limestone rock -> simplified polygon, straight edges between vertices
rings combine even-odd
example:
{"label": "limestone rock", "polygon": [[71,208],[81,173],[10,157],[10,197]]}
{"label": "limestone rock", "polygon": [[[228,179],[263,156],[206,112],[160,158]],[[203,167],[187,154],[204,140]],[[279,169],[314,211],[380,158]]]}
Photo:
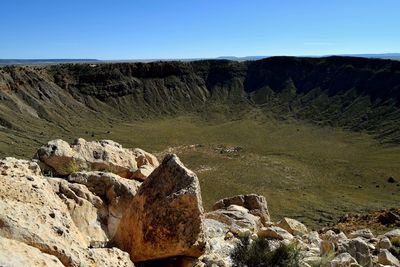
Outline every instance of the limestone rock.
{"label": "limestone rock", "polygon": [[109,240],[107,234],[103,229],[102,221],[107,217],[107,208],[101,199],[90,192],[85,185],[70,183],[64,179],[52,178],[47,180],[53,187],[54,192],[63,200],[74,222],[91,247],[102,247],[106,245]]}
{"label": "limestone rock", "polygon": [[40,167],[36,162],[32,161],[18,159],[11,157],[7,157],[5,158],[0,160],[0,169],[1,171],[0,175],[4,176],[19,175],[23,175],[27,176],[32,175],[40,175],[41,171]]}
{"label": "limestone rock", "polygon": [[400,263],[398,259],[394,256],[386,249],[381,249],[378,255],[378,261],[380,264],[394,266],[399,267],[400,265]]}
{"label": "limestone rock", "polygon": [[360,266],[354,258],[348,253],[342,253],[338,255],[331,261],[322,265],[321,267],[358,267]]}
{"label": "limestone rock", "polygon": [[138,192],[134,198],[129,209],[122,219],[114,239],[116,243],[121,248],[129,253],[133,261],[140,261],[165,258],[180,255],[192,257],[197,257],[203,254],[205,246],[203,223],[203,210],[199,182],[197,176],[183,165],[177,156],[170,154],[165,157],[161,165],[156,169],[152,173],[141,185]]}
{"label": "limestone rock", "polygon": [[270,220],[270,217],[265,197],[259,195],[253,194],[248,195],[240,195],[228,198],[221,199],[214,204],[213,210],[217,210],[226,209],[230,206],[233,205],[241,206],[247,209],[249,213],[260,218],[261,222],[265,227]]}
{"label": "limestone rock", "polygon": [[369,239],[374,238],[374,236],[371,231],[370,229],[359,229],[361,230],[352,231],[354,232],[350,233],[349,237],[352,238],[363,237],[361,238]]}
{"label": "limestone rock", "polygon": [[55,256],[43,253],[38,249],[27,245],[21,242],[1,237],[0,238],[0,266],[5,267],[37,266],[60,267],[65,267]]}
{"label": "limestone rock", "polygon": [[319,232],[313,231],[311,232],[310,232],[306,235],[303,237],[303,241],[308,244],[315,246],[319,248],[322,241],[318,233]]}
{"label": "limestone rock", "polygon": [[389,238],[385,236],[383,237],[378,241],[377,248],[382,249],[390,249],[392,246],[392,244]]}
{"label": "limestone rock", "polygon": [[290,233],[283,229],[279,227],[273,226],[269,227],[264,227],[259,231],[257,233],[258,237],[273,239],[284,240],[291,240],[293,239],[293,235],[290,234]]}
{"label": "limestone rock", "polygon": [[107,230],[107,234],[110,239],[113,238],[123,215],[129,208],[134,197],[140,185],[140,183],[134,180],[125,179],[115,174],[102,172],[80,172],[71,174],[67,179],[69,182],[76,183],[86,186],[90,192],[100,198],[104,204],[101,210],[100,208],[98,214],[100,220],[104,222],[104,226]]}
{"label": "limestone rock", "polygon": [[278,224],[275,225],[277,226],[284,229],[293,235],[298,235],[307,234],[308,231],[306,226],[302,223],[294,219],[284,217]]}
{"label": "limestone rock", "polygon": [[[154,168],[158,166],[158,162],[155,157],[142,150],[132,150],[123,148],[120,144],[110,140],[92,141],[89,142],[79,137],[74,143],[70,144],[60,139],[50,141],[39,149],[34,157],[40,161],[44,168],[50,171],[55,175],[67,176],[72,173],[84,170],[96,170],[112,172],[122,177],[143,180]],[[138,168],[144,170],[138,172]]]}
{"label": "limestone rock", "polygon": [[[77,266],[81,256],[81,248],[86,248],[89,244],[76,227],[65,205],[57,195],[55,195],[52,188],[45,177],[40,176],[21,173],[21,170],[31,169],[36,164],[28,161],[20,161],[13,159],[5,159],[0,162],[3,175],[0,176],[0,236],[26,243],[26,244],[39,249],[43,252],[56,256],[64,265],[71,266]],[[14,164],[10,167],[9,162],[14,162]],[[37,174],[37,169],[32,173]]]}
{"label": "limestone rock", "polygon": [[358,238],[346,240],[341,240],[341,241],[338,246],[338,251],[341,252],[346,252],[348,253],[357,260],[358,264],[362,266],[366,266],[371,267],[372,265],[372,256],[368,245],[362,238],[358,237]]}
{"label": "limestone rock", "polygon": [[332,241],[324,240],[321,243],[320,247],[320,251],[321,255],[328,255],[332,253],[334,253],[335,249],[335,245]]}
{"label": "limestone rock", "polygon": [[222,222],[215,220],[206,218],[204,221],[205,231],[205,237],[207,241],[206,251],[205,254],[200,257],[199,260],[201,262],[206,266],[223,266],[232,266],[232,260],[230,257],[231,252],[232,252],[238,243],[240,243],[239,239],[237,238],[229,231],[230,227]]}
{"label": "limestone rock", "polygon": [[90,249],[88,253],[90,258],[91,258],[94,263],[93,266],[102,267],[102,266],[113,267],[134,267],[134,265],[130,259],[128,253],[124,252],[119,249],[115,248],[93,248],[95,249]]}
{"label": "limestone rock", "polygon": [[205,216],[206,218],[215,220],[223,223],[230,226],[230,230],[237,234],[241,232],[246,229],[252,231],[256,231],[263,226],[259,217],[249,213],[249,210],[241,206],[235,205],[231,205],[223,209],[220,209],[206,213]]}
{"label": "limestone rock", "polygon": [[390,238],[396,237],[400,237],[400,229],[396,229],[392,230],[384,234],[386,236]]}
{"label": "limestone rock", "polygon": [[204,256],[200,257],[195,267],[230,267],[233,265],[232,264],[224,260],[221,256],[221,255],[214,253],[209,253],[211,254],[202,255]]}
{"label": "limestone rock", "polygon": [[155,167],[159,166],[159,162],[155,156],[141,149],[137,148],[133,150],[137,164],[138,169],[135,171],[134,175],[135,179],[142,180],[146,179],[151,173],[154,169]]}

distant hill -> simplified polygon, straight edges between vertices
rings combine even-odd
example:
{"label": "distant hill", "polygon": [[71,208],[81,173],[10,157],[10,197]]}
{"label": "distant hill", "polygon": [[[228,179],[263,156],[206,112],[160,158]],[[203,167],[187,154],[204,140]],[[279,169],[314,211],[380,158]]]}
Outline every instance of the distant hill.
{"label": "distant hill", "polygon": [[[218,60],[245,61],[254,61],[273,57],[275,56],[247,56],[243,57],[229,56],[221,56],[216,58],[187,58],[181,59],[177,58],[165,59],[137,59],[115,60],[84,59],[0,59],[0,65],[44,65],[49,64],[72,63],[120,63],[127,62],[131,63],[140,62],[144,63],[148,62],[163,61],[181,61],[185,62],[217,59]],[[334,55],[318,56],[310,55],[305,57],[314,58],[320,58],[333,56],[350,57],[373,58],[381,59],[400,60],[400,53],[387,53],[383,54],[350,54]]]}
{"label": "distant hill", "polygon": [[86,63],[97,62],[100,60],[94,59],[0,59],[0,65],[26,65],[45,64],[49,64],[68,63]]}
{"label": "distant hill", "polygon": [[[344,54],[334,55],[336,54],[322,56],[318,56],[312,55],[306,57],[318,58],[320,57],[335,56],[351,57],[372,58],[388,59],[395,60],[400,60],[400,53],[385,53],[381,54]],[[272,56],[247,56],[243,57],[229,56],[222,56],[217,58],[218,59],[231,60],[243,61],[250,60],[258,60],[268,58]]]}
{"label": "distant hill", "polygon": [[365,58],[376,58],[385,59],[400,60],[400,53],[386,53],[384,54],[350,54],[340,55],[343,56],[362,57]]}

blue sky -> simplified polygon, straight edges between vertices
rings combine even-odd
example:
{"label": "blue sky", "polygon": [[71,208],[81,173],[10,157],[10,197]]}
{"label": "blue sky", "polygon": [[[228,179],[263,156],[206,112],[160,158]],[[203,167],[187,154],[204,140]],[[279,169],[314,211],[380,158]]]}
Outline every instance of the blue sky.
{"label": "blue sky", "polygon": [[227,0],[39,0],[0,0],[0,58],[87,58],[110,59],[187,58],[227,56],[270,55],[324,55],[328,54],[400,52],[400,0]]}

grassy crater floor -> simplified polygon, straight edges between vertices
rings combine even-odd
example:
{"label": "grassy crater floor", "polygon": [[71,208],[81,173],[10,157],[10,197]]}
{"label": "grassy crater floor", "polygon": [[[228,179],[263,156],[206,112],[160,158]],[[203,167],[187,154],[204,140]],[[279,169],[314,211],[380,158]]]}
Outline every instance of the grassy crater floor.
{"label": "grassy crater floor", "polygon": [[[101,139],[111,139],[121,143],[124,147],[140,147],[161,157],[168,152],[176,153],[185,165],[197,173],[200,179],[204,204],[208,210],[217,199],[238,194],[255,193],[264,195],[267,199],[272,218],[277,220],[284,216],[296,218],[316,228],[333,221],[346,212],[358,212],[397,207],[400,200],[400,146],[396,145],[380,144],[367,134],[350,132],[335,128],[323,127],[291,120],[281,121],[257,114],[253,114],[239,120],[231,120],[217,119],[208,121],[196,116],[187,116],[122,123],[108,122],[77,125],[65,132],[46,130],[40,127],[25,133],[0,132],[1,138],[0,148],[2,156],[30,157],[41,142],[57,138],[61,138],[70,141],[77,137],[82,137],[88,140]],[[396,182],[391,184],[387,181],[389,177],[394,177]]]}

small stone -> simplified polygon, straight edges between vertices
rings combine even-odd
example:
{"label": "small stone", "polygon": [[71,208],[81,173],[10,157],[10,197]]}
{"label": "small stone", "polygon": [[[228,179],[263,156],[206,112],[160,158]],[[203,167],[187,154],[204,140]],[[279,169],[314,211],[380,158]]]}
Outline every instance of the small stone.
{"label": "small stone", "polygon": [[361,238],[370,239],[374,237],[374,236],[371,231],[370,229],[359,229],[361,230],[354,231],[351,233],[350,233],[349,237],[352,238],[363,237]]}
{"label": "small stone", "polygon": [[392,246],[390,239],[387,237],[382,237],[384,238],[380,239],[377,245],[377,248],[382,249],[390,249]]}
{"label": "small stone", "polygon": [[395,257],[386,249],[381,249],[378,255],[378,261],[380,264],[394,266],[400,266],[400,264],[399,260]]}
{"label": "small stone", "polygon": [[258,239],[258,235],[254,233],[250,235],[250,239],[253,240],[253,241]]}
{"label": "small stone", "polygon": [[264,227],[257,233],[258,237],[275,239],[282,240],[291,240],[294,238],[292,234],[291,234],[285,230],[279,227],[273,226],[269,227]]}
{"label": "small stone", "polygon": [[400,229],[396,229],[392,230],[384,234],[386,236],[390,238],[396,237],[400,237]]}
{"label": "small stone", "polygon": [[333,253],[335,250],[335,244],[331,241],[323,240],[320,245],[320,250],[321,256],[324,256]]}
{"label": "small stone", "polygon": [[232,232],[227,232],[227,234],[225,236],[225,240],[232,239],[234,236]]}
{"label": "small stone", "polygon": [[302,223],[294,219],[284,217],[276,226],[277,226],[284,229],[293,235],[300,235],[307,234],[308,231],[306,226]]}

